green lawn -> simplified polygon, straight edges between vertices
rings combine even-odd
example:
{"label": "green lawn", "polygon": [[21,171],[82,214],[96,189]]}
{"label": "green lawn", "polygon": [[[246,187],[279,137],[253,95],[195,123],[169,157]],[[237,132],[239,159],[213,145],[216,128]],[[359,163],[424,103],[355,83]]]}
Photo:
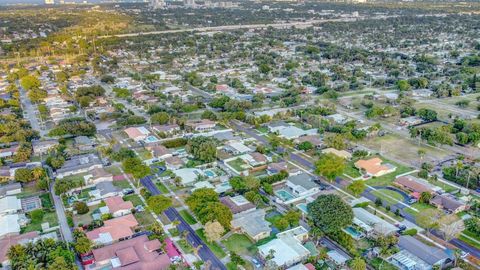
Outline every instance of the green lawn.
{"label": "green lawn", "polygon": [[246,165],[246,164],[242,159],[238,158],[228,162],[229,167],[230,166],[239,172],[243,171],[245,170],[244,165]]}
{"label": "green lawn", "polygon": [[26,227],[22,228],[22,233],[30,232],[33,231],[37,231],[41,232],[41,224],[47,222],[48,222],[50,227],[53,227],[58,226],[58,220],[55,211],[50,211],[52,212],[45,212],[45,213],[41,221],[37,222],[30,222]]}
{"label": "green lawn", "polygon": [[177,228],[172,228],[168,230],[169,232],[172,236],[173,237],[179,236],[180,234]]}
{"label": "green lawn", "polygon": [[45,193],[39,196],[41,200],[42,204],[42,207],[45,208],[50,209],[48,208],[53,208],[53,204],[49,193]]}
{"label": "green lawn", "polygon": [[405,211],[410,214],[416,217],[418,215],[423,211],[427,209],[434,209],[435,207],[428,204],[418,202],[413,204],[412,203],[411,207],[416,209],[420,212],[417,212],[409,208],[404,208]]}
{"label": "green lawn", "polygon": [[156,182],[156,185],[160,192],[164,194],[168,194],[169,192],[169,191],[165,186],[164,184],[160,182]]}
{"label": "green lawn", "polygon": [[387,262],[381,258],[377,257],[369,262],[369,263],[374,269],[383,270],[397,270],[397,268],[391,264]]}
{"label": "green lawn", "polygon": [[177,243],[180,247],[185,253],[192,253],[193,251],[193,249],[191,245],[184,239],[180,239]]}
{"label": "green lawn", "polygon": [[136,212],[134,215],[140,225],[147,226],[152,224],[156,222],[154,218],[149,212],[145,211],[141,212]]}
{"label": "green lawn", "polygon": [[344,175],[345,174],[355,179],[362,176],[358,169],[354,166],[353,162],[349,162],[346,167],[344,171]]}
{"label": "green lawn", "polygon": [[238,254],[245,255],[253,255],[254,252],[250,251],[255,247],[253,243],[246,235],[242,234],[234,234],[229,237],[229,238],[222,241],[222,242],[225,246],[230,252],[234,252]]}
{"label": "green lawn", "polygon": [[189,224],[192,225],[197,223],[197,222],[193,216],[186,210],[185,209],[180,211],[179,212],[180,216]]}
{"label": "green lawn", "polygon": [[104,167],[105,171],[106,171],[112,174],[113,175],[121,175],[122,173],[121,169],[116,166],[115,166]]}
{"label": "green lawn", "polygon": [[257,131],[261,133],[267,133],[269,132],[268,127],[262,126],[258,128],[257,127]]}
{"label": "green lawn", "polygon": [[23,191],[21,193],[17,194],[17,198],[19,198],[19,199],[33,196],[38,195],[44,191],[39,190],[36,186],[35,184],[30,184],[28,185],[24,185],[22,188]]}
{"label": "green lawn", "polygon": [[122,189],[131,188],[130,184],[129,184],[128,180],[123,180],[119,181],[114,181],[112,182],[114,186],[115,186]]}
{"label": "green lawn", "polygon": [[203,229],[199,229],[195,231],[196,233],[202,240],[212,251],[218,258],[222,258],[226,256],[225,252],[223,250],[219,245],[214,242],[208,242],[204,234],[204,233]]}
{"label": "green lawn", "polygon": [[145,160],[147,160],[152,158],[152,155],[150,151],[142,149],[142,150],[137,151],[137,153],[140,159]]}
{"label": "green lawn", "polygon": [[399,202],[403,202],[403,196],[397,192],[390,190],[382,189],[378,189],[371,192],[372,194],[386,202],[390,205],[395,204]]}
{"label": "green lawn", "polygon": [[134,206],[135,207],[139,205],[143,205],[143,203],[139,196],[140,195],[134,194],[130,194],[132,195],[128,195],[122,198],[126,201],[131,201]]}

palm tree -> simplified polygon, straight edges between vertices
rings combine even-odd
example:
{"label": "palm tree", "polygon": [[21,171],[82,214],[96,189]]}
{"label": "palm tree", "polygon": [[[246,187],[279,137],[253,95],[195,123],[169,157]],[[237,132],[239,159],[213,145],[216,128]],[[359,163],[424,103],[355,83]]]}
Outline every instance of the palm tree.
{"label": "palm tree", "polygon": [[193,247],[193,249],[194,255],[198,257],[199,256],[198,254],[200,249],[203,248],[203,245],[199,244],[201,245],[196,246],[198,247]]}

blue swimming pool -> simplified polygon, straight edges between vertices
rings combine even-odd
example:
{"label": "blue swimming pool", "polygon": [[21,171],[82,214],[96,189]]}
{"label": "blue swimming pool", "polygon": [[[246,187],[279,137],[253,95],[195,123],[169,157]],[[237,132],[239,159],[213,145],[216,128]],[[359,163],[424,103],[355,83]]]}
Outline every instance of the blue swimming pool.
{"label": "blue swimming pool", "polygon": [[364,237],[364,234],[359,231],[351,226],[349,226],[342,230],[345,232],[349,234],[356,240],[360,239],[360,238]]}
{"label": "blue swimming pool", "polygon": [[214,172],[210,170],[205,170],[204,173],[207,177],[212,178],[214,178],[216,176],[215,172]]}
{"label": "blue swimming pool", "polygon": [[285,190],[281,189],[279,191],[278,189],[275,193],[281,200],[286,201],[290,200],[295,198],[292,194]]}
{"label": "blue swimming pool", "polygon": [[160,140],[154,136],[149,136],[145,138],[145,142],[150,143],[158,142]]}
{"label": "blue swimming pool", "polygon": [[303,213],[308,214],[307,205],[306,203],[301,203],[295,206],[299,209],[303,212]]}

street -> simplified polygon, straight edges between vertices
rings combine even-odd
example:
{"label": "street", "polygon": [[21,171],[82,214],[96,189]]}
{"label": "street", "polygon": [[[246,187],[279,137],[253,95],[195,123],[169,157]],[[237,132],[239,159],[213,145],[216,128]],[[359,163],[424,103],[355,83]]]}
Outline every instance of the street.
{"label": "street", "polygon": [[[200,238],[189,224],[183,219],[175,208],[171,207],[165,211],[165,215],[172,221],[178,220],[180,222],[177,227],[180,233],[187,232],[187,240],[194,248],[198,248],[200,246],[198,253],[201,259],[205,262],[209,261],[211,264],[211,269],[226,270],[225,266],[213,253],[210,249]],[[141,184],[147,188],[149,192],[153,195],[157,195],[162,194],[151,180],[150,178],[146,177],[140,180]]]}
{"label": "street", "polygon": [[25,114],[25,118],[27,118],[31,125],[32,129],[37,130],[42,137],[46,135],[47,132],[43,129],[37,115],[37,111],[36,107],[32,104],[27,94],[23,88],[19,84],[18,86],[22,107]]}

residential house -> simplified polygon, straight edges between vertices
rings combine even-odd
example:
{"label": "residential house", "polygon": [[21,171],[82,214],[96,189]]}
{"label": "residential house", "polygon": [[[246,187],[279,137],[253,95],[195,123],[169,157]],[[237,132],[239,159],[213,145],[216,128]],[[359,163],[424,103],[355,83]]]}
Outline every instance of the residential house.
{"label": "residential house", "polygon": [[399,120],[399,124],[402,126],[406,126],[408,127],[420,124],[424,121],[422,119],[416,116],[411,116],[409,117],[402,118]]}
{"label": "residential house", "polygon": [[388,163],[382,164],[383,163],[382,159],[378,158],[379,157],[375,157],[367,160],[365,160],[361,159],[354,163],[355,167],[359,169],[360,171],[365,172],[368,177],[378,177],[395,171],[396,167],[391,164]]}
{"label": "residential house", "polygon": [[173,171],[173,170],[177,170],[183,167],[185,164],[183,160],[176,156],[172,156],[172,157],[165,158],[165,162],[166,168]]}
{"label": "residential house", "polygon": [[76,136],[74,140],[75,146],[78,150],[83,151],[88,151],[94,149],[96,144],[88,137],[86,136]]}
{"label": "residential house", "polygon": [[49,139],[51,140],[40,140],[32,141],[32,143],[33,153],[36,155],[40,155],[47,154],[49,150],[58,145],[58,140],[54,139]]}
{"label": "residential house", "polygon": [[127,215],[108,220],[105,221],[103,226],[95,229],[86,233],[87,238],[97,245],[104,245],[111,244],[120,240],[125,239],[131,237],[134,233],[134,228],[138,226],[138,222],[132,214]]}
{"label": "residential house", "polygon": [[115,196],[104,199],[105,205],[105,207],[109,210],[107,211],[113,215],[113,217],[118,217],[126,215],[131,213],[131,209],[135,208],[134,207],[133,203],[130,201],[124,201],[122,197],[118,196]]}
{"label": "residential house", "polygon": [[303,173],[299,173],[301,174],[293,175],[289,176],[286,181],[286,186],[293,195],[297,197],[312,195],[320,191],[320,186],[313,181],[314,180],[309,174]]}
{"label": "residential house", "polygon": [[304,247],[303,243],[308,240],[308,231],[304,227],[300,226],[277,234],[276,238],[258,247],[258,251],[260,256],[265,259],[273,254],[273,258],[272,259],[279,268],[292,266],[308,258],[311,254],[309,250],[305,247]]}
{"label": "residential house", "polygon": [[282,161],[283,162],[269,163],[267,169],[267,173],[270,175],[276,174],[282,171],[287,171],[288,169],[287,163]]}
{"label": "residential house", "polygon": [[421,193],[426,192],[433,194],[434,192],[434,186],[425,181],[423,181],[415,177],[408,175],[404,176],[403,176],[396,178],[393,184],[396,186],[400,187],[401,189],[409,191],[414,198],[419,199]]}
{"label": "residential house", "polygon": [[176,176],[180,178],[183,185],[187,185],[191,184],[196,181],[197,181],[198,177],[203,175],[202,171],[198,169],[194,168],[181,168],[183,169],[174,170],[173,172]]}
{"label": "residential house", "polygon": [[113,175],[105,170],[104,168],[96,168],[89,172],[92,174],[85,177],[86,181],[86,185],[98,184],[98,183],[106,181],[113,181]]}
{"label": "residential house", "polygon": [[9,158],[14,156],[18,150],[19,149],[19,145],[14,145],[12,146],[0,149],[0,158]]}
{"label": "residential house", "polygon": [[130,139],[135,140],[133,141],[139,142],[144,140],[150,135],[150,131],[144,127],[143,126],[141,127],[130,127],[124,130],[124,131]]}
{"label": "residential house", "polygon": [[269,236],[272,230],[270,226],[270,222],[266,221],[265,218],[266,213],[264,209],[253,209],[241,212],[233,215],[233,218],[231,222],[232,229],[239,232],[244,233],[250,238],[255,241],[258,241],[265,238]]}
{"label": "residential house", "polygon": [[19,199],[15,196],[5,196],[7,197],[0,198],[0,215],[6,215],[18,213],[22,208],[21,204],[21,200]]}
{"label": "residential house", "polygon": [[152,126],[152,130],[159,133],[169,134],[173,134],[180,131],[180,126],[176,124],[171,124],[167,125],[154,125]]}
{"label": "residential house", "polygon": [[172,157],[172,154],[170,150],[164,146],[157,144],[159,145],[147,146],[145,148],[151,152],[153,157],[156,158],[164,160],[167,158]]}
{"label": "residential house", "polygon": [[435,246],[427,245],[411,236],[403,235],[399,237],[398,246],[401,250],[389,258],[388,261],[400,269],[411,270],[433,270],[435,265],[441,269],[445,269],[452,266],[454,261],[454,256],[453,252],[448,252]]}
{"label": "residential house", "polygon": [[9,183],[0,186],[0,197],[10,196],[18,194],[22,192],[22,187],[21,183],[17,182],[12,182],[14,183]]}
{"label": "residential house", "polygon": [[190,131],[200,132],[204,132],[213,130],[216,126],[216,123],[213,121],[207,119],[203,119],[201,120],[190,120],[186,121],[185,126],[186,129]]}
{"label": "residential house", "polygon": [[304,135],[306,136],[302,136],[295,139],[294,142],[297,146],[298,145],[304,142],[310,142],[314,147],[318,148],[322,146],[323,144],[323,142],[319,135]]}
{"label": "residential house", "polygon": [[237,214],[246,211],[251,210],[256,208],[254,204],[247,200],[245,198],[243,195],[238,195],[233,197],[229,196],[221,197],[220,199],[221,203],[225,205],[231,210],[233,214]]}
{"label": "residential house", "polygon": [[348,120],[348,118],[341,114],[332,114],[324,117],[331,121],[337,124],[345,124]]}
{"label": "residential house", "polygon": [[104,199],[110,197],[121,195],[122,190],[116,186],[115,185],[114,186],[112,181],[105,181],[95,184],[95,189],[89,192],[89,194],[92,198],[92,200],[99,200]]}
{"label": "residential house", "polygon": [[94,265],[88,266],[90,270],[110,269],[133,270],[164,270],[168,269],[171,263],[168,255],[162,253],[161,248],[161,244],[158,239],[150,240],[145,234],[137,237],[96,249],[92,251],[94,259]]}
{"label": "residential house", "polygon": [[234,155],[238,155],[252,152],[254,151],[250,148],[246,146],[241,142],[236,141],[228,144],[224,147],[225,151]]}
{"label": "residential house", "polygon": [[18,214],[8,214],[4,215],[0,215],[0,239],[6,236],[18,235],[21,231],[20,226],[20,222],[21,216]]}
{"label": "residential house", "polygon": [[450,194],[441,194],[443,195],[438,195],[434,197],[434,198],[430,200],[430,203],[440,209],[447,211],[451,213],[457,213],[465,210],[469,207],[468,206],[465,202],[461,201],[454,196]]}
{"label": "residential house", "polygon": [[398,228],[381,218],[371,213],[363,208],[356,207],[352,209],[354,213],[354,218],[353,223],[358,226],[370,236],[385,235],[389,235],[395,233],[398,229]]}
{"label": "residential house", "polygon": [[103,164],[98,156],[94,154],[87,154],[83,155],[72,156],[69,160],[66,160],[62,167],[56,170],[56,174],[57,178],[62,178],[68,176],[87,172],[92,170],[96,168],[102,168]]}

